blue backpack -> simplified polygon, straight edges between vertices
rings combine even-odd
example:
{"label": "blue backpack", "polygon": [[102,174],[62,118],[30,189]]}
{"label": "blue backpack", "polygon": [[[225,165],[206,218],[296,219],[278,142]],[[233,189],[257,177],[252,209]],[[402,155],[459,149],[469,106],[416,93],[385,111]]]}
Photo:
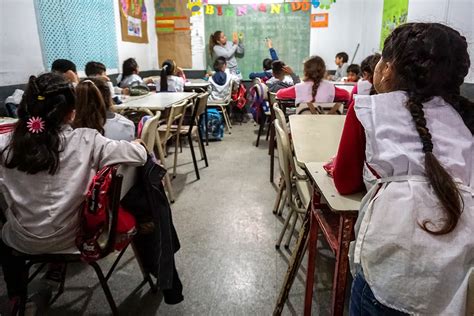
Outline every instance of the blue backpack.
{"label": "blue backpack", "polygon": [[[224,123],[222,114],[216,109],[208,109],[207,112],[208,120],[208,124],[209,140],[222,140],[224,135]],[[202,119],[200,127],[203,136],[204,134],[205,136],[205,119]]]}

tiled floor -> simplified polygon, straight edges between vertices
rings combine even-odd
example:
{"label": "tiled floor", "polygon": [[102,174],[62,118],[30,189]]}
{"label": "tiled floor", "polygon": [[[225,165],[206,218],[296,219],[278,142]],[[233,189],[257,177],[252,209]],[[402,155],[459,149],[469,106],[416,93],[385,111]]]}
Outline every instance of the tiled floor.
{"label": "tiled floor", "polygon": [[[196,182],[188,147],[184,147],[178,159],[178,177],[172,181],[178,198],[172,206],[174,221],[182,246],[176,257],[177,267],[184,286],[185,301],[175,306],[166,305],[159,294],[152,294],[146,286],[134,295],[129,295],[140,281],[141,274],[129,251],[110,283],[112,290],[122,315],[271,315],[287,268],[290,253],[282,247],[281,251],[276,251],[274,245],[282,226],[282,220],[271,213],[277,189],[269,181],[269,160],[267,142],[263,139],[259,148],[255,148],[256,130],[252,123],[233,126],[232,135],[226,134],[223,141],[210,143],[207,149],[210,166],[206,169],[201,161],[201,180]],[[65,293],[48,311],[47,315],[105,315],[110,313],[106,300],[91,268],[80,265],[70,268]],[[333,259],[331,252],[326,249],[319,250],[313,309],[313,315],[329,315]],[[289,300],[284,310],[284,315],[302,315],[304,296],[305,260],[291,291]],[[1,307],[5,305],[4,283],[0,280]],[[107,258],[102,264],[110,264],[113,258]]]}

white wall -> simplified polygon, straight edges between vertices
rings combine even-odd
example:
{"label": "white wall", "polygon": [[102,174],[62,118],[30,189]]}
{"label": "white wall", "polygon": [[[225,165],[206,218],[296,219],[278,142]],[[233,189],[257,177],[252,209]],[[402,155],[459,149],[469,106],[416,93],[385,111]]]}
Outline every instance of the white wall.
{"label": "white wall", "polygon": [[464,36],[465,36],[469,45],[469,52],[471,60],[471,66],[470,71],[464,82],[474,83],[474,0],[410,0],[409,3],[408,22],[437,22],[445,24],[459,31]]}
{"label": "white wall", "polygon": [[[30,74],[38,74],[46,70],[43,59],[37,24],[35,11],[34,0],[0,0],[0,86],[26,83]],[[130,57],[136,58],[141,70],[145,70],[158,69],[157,48],[157,38],[155,30],[155,12],[153,0],[145,0],[146,5],[148,12],[148,30],[149,44],[141,44],[121,41],[121,37],[118,1],[113,0],[114,5],[119,66],[121,68],[122,61]],[[118,73],[118,69],[108,69],[108,74]],[[82,69],[78,69],[79,75],[84,76]]]}
{"label": "white wall", "polygon": [[34,2],[31,0],[0,0],[0,86],[16,84],[22,83],[26,83],[30,74],[37,74],[44,71],[42,56],[35,14]]}
{"label": "white wall", "polygon": [[341,0],[332,5],[330,10],[312,9],[312,13],[320,13],[327,12],[329,15],[328,28],[311,28],[310,43],[310,55],[318,55],[326,61],[326,67],[329,69],[337,69],[334,61],[336,53],[344,51],[349,54],[349,63],[354,56],[357,44],[360,44],[358,51],[354,59],[354,63],[360,63],[367,56],[379,50],[383,0]]}

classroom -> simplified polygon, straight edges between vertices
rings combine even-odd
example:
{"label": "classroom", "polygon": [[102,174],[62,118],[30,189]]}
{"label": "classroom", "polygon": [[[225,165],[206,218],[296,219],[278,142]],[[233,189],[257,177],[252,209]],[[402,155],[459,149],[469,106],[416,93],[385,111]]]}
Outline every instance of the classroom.
{"label": "classroom", "polygon": [[474,0],[1,0],[0,13],[0,315],[353,315],[445,315],[474,316]]}

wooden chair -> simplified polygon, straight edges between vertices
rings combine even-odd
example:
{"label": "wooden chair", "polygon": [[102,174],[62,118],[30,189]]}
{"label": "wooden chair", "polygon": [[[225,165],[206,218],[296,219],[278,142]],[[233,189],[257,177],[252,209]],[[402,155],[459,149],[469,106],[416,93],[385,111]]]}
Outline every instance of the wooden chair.
{"label": "wooden chair", "polygon": [[232,91],[234,84],[232,80],[229,85],[229,89],[228,96],[226,99],[222,100],[209,100],[207,104],[208,108],[218,108],[222,114],[224,118],[226,127],[228,131],[229,134],[231,134],[231,130],[232,126],[230,119],[229,112],[226,108],[230,108]]}
{"label": "wooden chair", "polygon": [[274,150],[276,141],[275,137],[274,120],[275,120],[274,105],[277,104],[276,93],[268,91],[268,97],[270,109],[270,116],[269,137],[269,145],[270,165],[270,182],[273,183],[274,177]]}
{"label": "wooden chair", "polygon": [[[148,119],[144,125],[141,136],[142,140],[144,141],[149,152],[153,152],[160,161],[163,167],[167,170],[165,159],[165,157],[160,136],[158,132],[158,127],[160,124],[161,111],[157,111],[156,115]],[[168,172],[165,175],[165,186],[168,193],[168,196],[171,203],[174,203],[175,199],[173,190]]]}
{"label": "wooden chair", "polygon": [[[259,124],[259,128],[256,143],[256,148],[257,146],[258,148],[261,135],[267,122],[271,122],[271,111],[270,109],[266,110],[263,108],[264,102],[268,102],[268,89],[265,84],[261,83],[257,83],[250,89],[252,90],[250,91],[255,90],[255,98],[259,98],[263,99],[263,101],[258,110],[257,123]],[[270,126],[267,133],[267,137],[266,139],[268,140],[270,128]],[[257,86],[262,85],[262,91],[259,90]],[[264,95],[260,95],[261,92]]]}
{"label": "wooden chair", "polygon": [[173,105],[170,109],[166,124],[160,125],[157,130],[161,146],[165,154],[167,147],[167,143],[170,139],[174,137],[175,139],[174,164],[173,162],[173,178],[177,177],[176,176],[176,172],[180,132],[186,109],[191,104],[188,99],[176,105]]}
{"label": "wooden chair", "polygon": [[[282,240],[287,229],[290,228],[290,232],[285,243],[284,247],[288,249],[290,241],[295,229],[296,223],[299,217],[304,215],[311,199],[311,187],[308,180],[301,180],[294,176],[293,170],[290,170],[292,156],[290,148],[288,133],[287,135],[277,119],[274,122],[276,134],[280,171],[282,177],[285,183],[286,199],[286,203],[289,207],[289,213],[286,219],[278,240],[275,247],[279,249]],[[290,222],[294,216],[294,220],[290,227]]]}
{"label": "wooden chair", "polygon": [[344,109],[344,105],[342,103],[328,102],[330,103],[310,102],[306,103],[300,103],[296,109],[296,114],[343,114]]}
{"label": "wooden chair", "polygon": [[[192,115],[187,125],[182,125],[180,130],[180,134],[186,136],[188,140],[192,156],[195,171],[197,179],[200,180],[199,170],[197,165],[197,161],[194,150],[193,142],[192,140],[193,136],[197,138],[200,151],[201,155],[201,159],[205,160],[205,166],[208,167],[208,162],[207,155],[205,149],[203,145],[203,136],[199,127],[202,119],[202,115],[206,111],[209,93],[201,93],[196,99],[195,104]],[[173,125],[171,128],[173,132],[176,132],[179,126]]]}
{"label": "wooden chair", "polygon": [[[26,262],[24,269],[25,280],[29,283],[34,279],[48,263],[59,263],[63,264],[74,263],[78,263],[83,262],[78,251],[77,253],[57,254],[27,255],[29,254],[17,253],[18,257],[23,258]],[[117,166],[115,168],[112,179],[109,201],[109,227],[108,234],[105,238],[106,242],[104,248],[104,257],[115,251],[114,250],[116,239],[116,230],[117,226],[119,205],[121,193],[121,189],[123,178],[122,174],[117,174]],[[111,309],[113,315],[118,315],[118,310],[110,289],[108,285],[108,281],[123,255],[128,247],[128,244],[119,254],[110,268],[105,275],[103,271],[97,262],[88,262],[95,272]],[[152,280],[150,275],[144,273],[140,262],[137,257],[137,259],[143,274],[143,279],[138,288],[142,287],[144,284],[148,283],[155,294],[158,290],[156,284]],[[60,295],[64,292],[64,287],[66,272],[66,268],[64,268],[61,283],[57,293],[52,300],[51,304],[55,302]],[[20,298],[20,309],[19,314],[24,316],[27,299],[27,292],[24,296]],[[35,265],[40,265],[30,276],[30,269]]]}

